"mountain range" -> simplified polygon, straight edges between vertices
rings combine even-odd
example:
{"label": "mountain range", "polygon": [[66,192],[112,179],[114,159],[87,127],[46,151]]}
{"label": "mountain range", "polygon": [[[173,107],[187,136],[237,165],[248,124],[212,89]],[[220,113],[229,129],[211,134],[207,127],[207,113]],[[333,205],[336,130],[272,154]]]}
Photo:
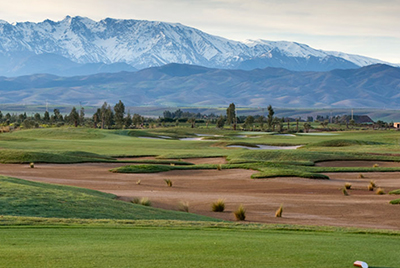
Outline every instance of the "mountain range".
{"label": "mountain range", "polygon": [[89,105],[100,106],[105,100],[112,105],[121,100],[128,106],[173,106],[226,107],[233,101],[237,106],[248,107],[265,107],[270,104],[276,107],[293,107],[323,108],[332,107],[341,108],[345,107],[390,108],[398,109],[400,101],[400,68],[379,64],[353,69],[338,69],[326,72],[298,71],[292,71],[280,68],[269,68],[249,70],[233,70],[209,68],[199,66],[180,64],[170,64],[159,67],[153,67],[134,72],[105,73],[86,76],[65,77],[43,74],[10,78],[0,77],[0,103],[36,104],[43,105],[47,100],[52,104]]}
{"label": "mountain range", "polygon": [[249,40],[239,42],[208,34],[197,29],[185,26],[181,24],[138,20],[121,20],[108,18],[100,21],[94,21],[88,18],[68,16],[64,19],[56,22],[48,20],[38,23],[29,22],[11,23],[0,21],[0,76],[15,76],[45,73],[63,76],[86,75],[98,73],[113,73],[123,71],[132,71],[174,63],[196,65],[211,68],[249,70],[268,67],[283,68],[294,71],[329,71],[335,69],[354,69],[373,64],[386,63],[380,60],[338,52],[331,52],[314,49],[304,44],[284,41]]}

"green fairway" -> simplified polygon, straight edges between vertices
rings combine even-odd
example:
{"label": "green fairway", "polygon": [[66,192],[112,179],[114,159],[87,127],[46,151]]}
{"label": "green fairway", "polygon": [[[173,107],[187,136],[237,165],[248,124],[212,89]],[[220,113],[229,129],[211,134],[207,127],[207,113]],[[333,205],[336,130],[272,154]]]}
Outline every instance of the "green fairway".
{"label": "green fairway", "polygon": [[[133,130],[106,130],[82,128],[59,128],[26,130],[0,134],[0,163],[28,163],[32,162],[51,163],[108,162],[116,161],[115,157],[156,156],[159,160],[139,160],[131,162],[146,164],[174,164],[180,166],[155,166],[145,165],[113,170],[117,172],[137,172],[141,173],[156,172],[178,169],[215,169],[217,165],[190,165],[183,161],[177,161],[183,158],[224,156],[229,160],[229,164],[220,168],[245,168],[259,171],[252,178],[264,178],[284,176],[291,176],[327,179],[321,172],[345,172],[400,171],[400,167],[386,168],[350,168],[325,168],[312,166],[317,162],[324,161],[343,160],[400,161],[399,151],[400,131],[352,131],[338,132],[315,135],[301,135],[283,136],[260,132],[246,132],[208,128],[188,128],[180,127]],[[253,150],[228,148],[229,145],[242,145],[254,148],[258,145],[304,145],[296,150]],[[197,138],[201,136],[205,140],[178,140],[182,138]],[[166,158],[175,160],[162,161]],[[184,167],[180,165],[189,165]]]}
{"label": "green fairway", "polygon": [[216,228],[208,225],[189,228],[185,227],[169,227],[154,221],[157,228],[128,226],[84,226],[73,225],[66,227],[61,226],[45,227],[37,226],[21,227],[15,226],[1,227],[0,250],[2,267],[300,267],[326,267],[335,268],[352,267],[352,263],[357,260],[364,260],[372,267],[397,267],[400,262],[400,236],[384,234],[356,234],[343,231],[331,232],[319,231],[313,232],[298,230],[260,230],[258,226],[242,227],[235,225]]}
{"label": "green fairway", "polygon": [[0,215],[28,216],[45,217],[71,218],[94,219],[161,219],[202,221],[217,220],[210,218],[193,214],[175,211],[170,211],[138,205],[116,200],[114,195],[81,188],[55,185],[33,182],[19,179],[0,176]]}

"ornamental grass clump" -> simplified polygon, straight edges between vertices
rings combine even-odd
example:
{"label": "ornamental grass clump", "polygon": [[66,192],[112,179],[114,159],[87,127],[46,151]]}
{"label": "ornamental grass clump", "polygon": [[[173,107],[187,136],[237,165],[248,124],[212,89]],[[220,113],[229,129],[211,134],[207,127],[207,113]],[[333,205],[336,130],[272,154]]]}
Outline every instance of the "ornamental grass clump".
{"label": "ornamental grass clump", "polygon": [[342,191],[343,195],[348,196],[349,195],[347,190],[345,189],[347,188],[342,188]]}
{"label": "ornamental grass clump", "polygon": [[215,212],[223,212],[225,208],[225,201],[223,199],[219,199],[215,202],[213,202],[211,208],[212,206],[212,211]]}
{"label": "ornamental grass clump", "polygon": [[172,181],[170,179],[166,179],[163,181],[165,181],[168,187],[172,187]]}
{"label": "ornamental grass clump", "polygon": [[283,209],[283,205],[280,205],[280,206],[276,212],[275,213],[275,217],[282,217]]}
{"label": "ornamental grass clump", "polygon": [[179,201],[178,209],[179,211],[188,212],[189,212],[189,202],[185,201],[181,201],[180,203]]}
{"label": "ornamental grass clump", "polygon": [[235,211],[234,212],[235,217],[237,221],[244,221],[246,217],[246,211],[242,204],[241,204],[237,210]]}
{"label": "ornamental grass clump", "polygon": [[346,190],[350,190],[352,186],[352,184],[347,182],[346,182],[344,186]]}
{"label": "ornamental grass clump", "polygon": [[141,180],[139,180],[135,183],[138,185],[142,184],[141,183]]}
{"label": "ornamental grass clump", "polygon": [[373,168],[375,168],[379,167],[379,164],[375,164],[374,163]]}
{"label": "ornamental grass clump", "polygon": [[141,205],[146,206],[151,206],[151,202],[147,197],[143,197],[142,199],[141,197],[140,203]]}
{"label": "ornamental grass clump", "polygon": [[220,171],[222,170],[222,165],[220,163],[217,167],[217,170]]}
{"label": "ornamental grass clump", "polygon": [[363,174],[360,173],[358,176],[359,179],[365,178]]}
{"label": "ornamental grass clump", "polygon": [[376,191],[376,194],[379,195],[384,195],[385,193],[384,189],[380,188],[379,187]]}
{"label": "ornamental grass clump", "polygon": [[34,168],[34,163],[32,161],[30,164],[30,168]]}

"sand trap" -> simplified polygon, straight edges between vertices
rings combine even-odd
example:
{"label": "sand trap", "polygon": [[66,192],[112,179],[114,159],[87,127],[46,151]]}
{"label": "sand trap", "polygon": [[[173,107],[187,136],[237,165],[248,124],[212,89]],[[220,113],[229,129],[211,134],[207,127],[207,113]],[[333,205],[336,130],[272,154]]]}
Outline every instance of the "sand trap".
{"label": "sand trap", "polygon": [[240,148],[252,150],[293,150],[298,148],[302,146],[303,145],[293,146],[279,146],[261,145],[256,145],[257,147],[244,146],[240,145],[230,145],[226,147],[233,148]]}
{"label": "sand trap", "polygon": [[[242,203],[247,210],[247,220],[253,222],[288,224],[345,226],[390,229],[400,230],[399,206],[388,204],[395,196],[385,195],[381,196],[367,190],[367,186],[370,180],[374,180],[378,186],[383,187],[386,192],[396,189],[400,189],[400,172],[386,173],[362,173],[366,177],[360,180],[357,173],[335,173],[327,174],[332,180],[315,180],[299,178],[283,178],[254,180],[249,177],[256,171],[248,170],[200,170],[174,171],[151,174],[123,174],[109,173],[109,169],[125,165],[117,163],[88,163],[84,164],[36,164],[34,170],[27,165],[0,164],[0,174],[35,181],[77,186],[117,194],[122,200],[130,200],[134,197],[148,197],[155,207],[176,210],[180,201],[188,201],[190,212],[230,220],[235,220],[232,212]],[[220,198],[226,199],[226,212],[221,213],[210,212],[211,203]],[[344,196],[341,191],[345,182],[351,182],[353,190],[349,190],[349,196]],[[283,218],[275,218],[274,212],[283,203]],[[169,187],[165,185],[164,179],[172,179],[174,187]],[[217,161],[216,158],[196,159],[197,164],[203,161]],[[136,184],[137,180],[141,180],[141,185]]]}

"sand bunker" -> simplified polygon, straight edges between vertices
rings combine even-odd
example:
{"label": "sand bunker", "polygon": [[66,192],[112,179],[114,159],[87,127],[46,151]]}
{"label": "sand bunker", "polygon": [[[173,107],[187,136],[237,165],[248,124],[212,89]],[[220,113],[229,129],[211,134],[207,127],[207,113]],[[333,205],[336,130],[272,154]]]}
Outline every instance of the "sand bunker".
{"label": "sand bunker", "polygon": [[[0,164],[0,174],[35,181],[76,186],[98,190],[118,195],[123,200],[130,200],[134,197],[148,197],[155,207],[177,210],[179,201],[188,201],[190,212],[228,220],[235,220],[232,212],[242,203],[247,210],[246,220],[253,222],[291,224],[347,226],[373,228],[395,229],[400,230],[399,206],[388,204],[395,196],[385,195],[381,196],[367,190],[367,186],[370,180],[374,180],[378,186],[383,187],[386,192],[396,189],[400,189],[400,172],[386,173],[363,173],[364,178],[358,179],[358,173],[335,173],[327,174],[332,180],[315,180],[300,178],[283,178],[254,180],[249,177],[256,171],[248,170],[197,170],[175,171],[151,174],[125,174],[109,173],[109,169],[125,165],[117,163],[87,163],[83,164],[36,164],[34,170],[27,165]],[[211,203],[220,198],[226,199],[226,212],[221,213],[210,212]],[[186,161],[199,163],[225,161],[225,158],[207,158],[203,159],[183,159]],[[351,183],[353,190],[349,190],[349,196],[344,196],[341,191],[345,182]],[[274,213],[282,203],[284,208],[282,218],[275,218]],[[164,179],[169,179],[173,181],[173,187],[166,187]],[[141,180],[141,185],[136,184],[137,180]]]}

